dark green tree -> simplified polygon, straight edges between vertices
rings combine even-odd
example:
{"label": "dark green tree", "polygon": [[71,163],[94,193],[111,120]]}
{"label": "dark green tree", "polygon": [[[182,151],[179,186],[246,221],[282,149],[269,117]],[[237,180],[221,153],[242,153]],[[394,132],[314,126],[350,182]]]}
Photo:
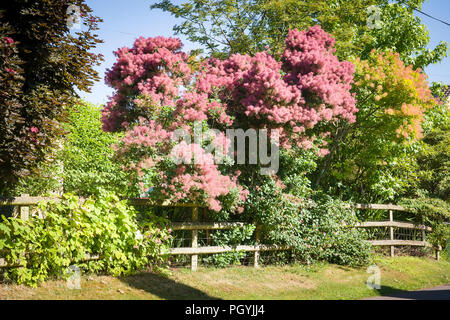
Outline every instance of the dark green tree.
{"label": "dark green tree", "polygon": [[[6,194],[13,189],[19,179],[33,172],[59,142],[58,140],[64,133],[61,123],[65,119],[67,107],[73,104],[77,89],[88,92],[90,87],[99,78],[93,67],[102,60],[101,55],[96,55],[90,52],[101,41],[94,33],[101,19],[92,15],[92,10],[81,0],[13,0],[0,3],[0,194]],[[81,28],[71,30],[72,23],[78,18]]]}

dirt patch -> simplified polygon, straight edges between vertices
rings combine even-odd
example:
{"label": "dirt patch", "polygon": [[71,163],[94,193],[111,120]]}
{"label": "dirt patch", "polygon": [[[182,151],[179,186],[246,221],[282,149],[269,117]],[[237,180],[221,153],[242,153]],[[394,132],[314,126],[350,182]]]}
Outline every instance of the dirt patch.
{"label": "dirt patch", "polygon": [[272,290],[276,291],[291,290],[306,289],[311,290],[309,289],[314,289],[318,286],[314,281],[304,278],[300,278],[292,276],[284,277],[276,279],[268,279],[262,284],[266,287]]}

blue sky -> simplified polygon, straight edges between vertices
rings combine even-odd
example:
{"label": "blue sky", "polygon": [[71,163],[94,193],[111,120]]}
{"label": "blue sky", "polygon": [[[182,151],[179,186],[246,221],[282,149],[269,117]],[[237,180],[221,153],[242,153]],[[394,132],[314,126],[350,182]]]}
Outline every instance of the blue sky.
{"label": "blue sky", "polygon": [[[104,54],[105,60],[101,66],[97,67],[101,80],[94,85],[91,93],[80,92],[81,97],[92,103],[102,105],[107,101],[113,90],[104,84],[104,76],[106,69],[111,67],[115,61],[114,51],[118,48],[125,46],[131,47],[135,38],[141,36],[147,37],[162,36],[175,36],[172,27],[179,22],[169,14],[158,10],[150,10],[150,6],[156,0],[87,0],[86,3],[93,9],[94,13],[105,21],[100,24],[99,37],[104,40],[103,44],[99,45],[95,52]],[[441,40],[450,43],[450,27],[418,13],[417,15],[429,29],[431,39],[430,46],[434,48]],[[442,20],[450,22],[450,0],[430,0],[422,6],[422,11]],[[441,81],[445,83],[450,83],[450,56],[438,64],[430,66],[425,70],[429,77],[429,81]],[[183,42],[185,51],[201,47],[197,44],[192,43],[182,36],[178,36]]]}

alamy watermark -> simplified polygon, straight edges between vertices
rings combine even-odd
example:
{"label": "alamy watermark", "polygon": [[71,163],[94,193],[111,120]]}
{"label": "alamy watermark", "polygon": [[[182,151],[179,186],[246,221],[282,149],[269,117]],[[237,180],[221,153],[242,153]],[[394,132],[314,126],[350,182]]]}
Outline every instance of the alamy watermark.
{"label": "alamy watermark", "polygon": [[368,289],[375,289],[379,290],[381,287],[381,272],[380,268],[376,265],[372,265],[368,267],[366,272],[372,275],[370,276],[369,276],[367,280],[366,285]]}
{"label": "alamy watermark", "polygon": [[68,7],[66,12],[68,16],[67,21],[67,26],[71,29],[81,29],[81,14],[80,7],[72,4]]}
{"label": "alamy watermark", "polygon": [[68,276],[66,283],[67,288],[73,290],[80,290],[81,288],[81,272],[79,267],[72,265],[67,268],[66,272]]}
{"label": "alamy watermark", "polygon": [[381,10],[378,6],[374,5],[372,5],[367,8],[367,12],[368,16],[367,25],[369,29],[381,29],[382,27],[381,14]]}
{"label": "alamy watermark", "polygon": [[[203,133],[201,122],[194,122],[193,141],[190,133],[183,129],[179,129],[175,130],[171,140],[177,143],[171,153],[173,159],[176,164],[202,164],[211,160],[216,164],[223,164],[226,158],[232,164],[257,164],[261,165],[260,173],[263,175],[271,175],[277,173],[279,168],[279,134],[277,130],[257,129],[249,129],[245,131],[242,129],[226,129],[225,133],[216,129],[210,129]],[[187,148],[193,144],[202,148],[204,152],[196,152]]]}

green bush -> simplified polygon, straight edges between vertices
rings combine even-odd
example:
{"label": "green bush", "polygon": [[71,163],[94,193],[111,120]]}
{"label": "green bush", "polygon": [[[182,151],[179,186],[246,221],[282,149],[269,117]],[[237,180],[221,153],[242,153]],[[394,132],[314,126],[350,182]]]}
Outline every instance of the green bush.
{"label": "green bush", "polygon": [[444,251],[447,245],[447,241],[450,237],[450,226],[445,223],[450,221],[450,207],[449,203],[440,199],[427,197],[423,195],[415,199],[403,198],[400,203],[416,216],[417,221],[430,225],[434,231],[427,235],[427,241],[435,247],[441,246]]}
{"label": "green bush", "polygon": [[[252,238],[255,229],[255,225],[246,225],[241,227],[236,227],[230,230],[217,231],[213,233],[211,237],[213,242],[213,246],[224,246],[243,245]],[[246,251],[232,251],[234,252],[221,253],[212,255],[207,257],[203,259],[203,262],[209,263],[217,267],[225,267],[229,265],[235,265],[239,264],[242,259],[246,257]]]}
{"label": "green bush", "polygon": [[119,164],[115,163],[112,159],[114,151],[111,147],[118,141],[117,134],[102,131],[101,114],[101,109],[88,103],[80,103],[69,110],[69,122],[66,128],[70,133],[67,136],[62,155],[64,166],[64,192],[70,192],[82,196],[88,196],[97,193],[99,189],[104,189],[122,193],[127,187],[125,175]]}
{"label": "green bush", "polygon": [[322,194],[315,194],[307,201],[296,199],[289,195],[282,193],[275,184],[268,183],[263,185],[256,191],[251,193],[247,201],[246,214],[252,215],[255,223],[261,225],[262,243],[293,246],[294,250],[294,258],[298,261],[309,263],[322,260],[343,265],[363,265],[368,263],[370,259],[370,244],[366,241],[365,230],[354,228],[357,218],[351,209],[344,209],[344,203]]}
{"label": "green bush", "polygon": [[38,196],[62,190],[66,193],[72,193],[86,197],[96,194],[102,189],[113,191],[119,194],[125,194],[128,187],[126,176],[120,165],[113,161],[114,150],[110,147],[118,141],[117,134],[102,131],[101,114],[101,109],[91,104],[82,101],[69,108],[67,121],[63,125],[67,134],[61,142],[61,149],[52,151],[52,157],[57,160],[50,162],[42,163],[39,168],[39,172],[21,180],[15,191],[14,195],[26,193],[31,195]]}
{"label": "green bush", "polygon": [[365,265],[369,263],[371,256],[371,244],[366,240],[367,236],[365,230],[361,228],[355,228],[356,223],[358,222],[354,210],[346,207],[346,203],[323,194],[317,194],[312,197],[312,201],[301,210],[305,233],[309,233],[308,237],[311,239],[311,246],[314,250],[312,255],[318,260],[322,260],[337,264],[354,266]]}
{"label": "green bush", "polygon": [[[16,282],[34,286],[50,277],[66,276],[65,272],[72,264],[87,272],[102,272],[116,276],[130,274],[149,265],[159,266],[163,260],[159,253],[164,251],[168,246],[171,237],[166,228],[159,228],[148,219],[139,225],[137,221],[136,211],[112,193],[101,191],[99,196],[89,198],[84,201],[71,194],[62,195],[60,202],[46,201],[39,204],[38,209],[46,218],[41,218],[34,216],[25,221],[20,219],[2,217],[4,221],[0,225],[0,251],[8,264],[21,266],[18,268],[8,268],[4,270],[4,277]],[[98,255],[100,259],[88,261],[87,255]]]}
{"label": "green bush", "polygon": [[433,223],[432,226],[433,231],[427,236],[427,240],[433,247],[438,248],[438,246],[440,246],[442,250],[446,250],[447,245],[450,238],[450,226],[442,223]]}

